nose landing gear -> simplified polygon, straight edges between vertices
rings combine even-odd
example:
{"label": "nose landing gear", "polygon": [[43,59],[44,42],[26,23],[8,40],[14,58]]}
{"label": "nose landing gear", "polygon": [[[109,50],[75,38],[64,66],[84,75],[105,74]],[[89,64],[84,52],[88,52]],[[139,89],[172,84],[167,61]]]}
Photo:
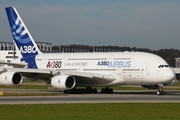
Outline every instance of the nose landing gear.
{"label": "nose landing gear", "polygon": [[157,86],[159,87],[157,88],[159,88],[157,92],[157,95],[164,95],[165,91],[164,93],[163,86],[165,85],[162,84]]}

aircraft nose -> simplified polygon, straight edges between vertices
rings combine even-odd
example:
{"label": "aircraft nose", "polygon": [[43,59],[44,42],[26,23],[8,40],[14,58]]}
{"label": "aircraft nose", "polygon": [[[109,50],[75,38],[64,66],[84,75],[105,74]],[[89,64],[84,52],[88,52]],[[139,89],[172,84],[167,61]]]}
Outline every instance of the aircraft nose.
{"label": "aircraft nose", "polygon": [[176,76],[174,71],[171,69],[169,69],[166,74],[166,79],[170,81],[168,82],[173,82],[171,81],[175,80]]}

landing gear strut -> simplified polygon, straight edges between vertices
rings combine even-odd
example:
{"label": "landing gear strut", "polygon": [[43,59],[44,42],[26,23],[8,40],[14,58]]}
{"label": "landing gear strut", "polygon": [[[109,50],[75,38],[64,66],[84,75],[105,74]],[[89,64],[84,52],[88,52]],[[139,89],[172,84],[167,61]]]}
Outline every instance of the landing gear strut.
{"label": "landing gear strut", "polygon": [[159,88],[157,92],[157,95],[164,95],[165,91],[164,93],[163,86],[165,85],[158,85]]}

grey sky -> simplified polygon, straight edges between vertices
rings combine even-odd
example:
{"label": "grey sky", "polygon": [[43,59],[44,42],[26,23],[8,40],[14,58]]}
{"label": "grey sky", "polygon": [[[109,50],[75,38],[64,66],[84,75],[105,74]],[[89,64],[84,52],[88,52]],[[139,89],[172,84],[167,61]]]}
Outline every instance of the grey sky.
{"label": "grey sky", "polygon": [[168,1],[170,0],[101,0],[63,0],[59,1],[53,0],[49,1],[44,0],[40,2],[33,0],[29,1],[29,2],[21,0],[0,0],[0,34],[1,38],[0,41],[6,41],[11,42],[12,38],[6,16],[4,8],[7,6],[12,6],[16,7],[16,8],[30,32],[35,41],[44,42],[50,42],[54,45],[66,45],[73,44],[96,45],[112,45],[133,47],[144,48],[149,48],[153,50],[163,49],[167,48],[171,48],[180,49],[180,1],[176,0]]}

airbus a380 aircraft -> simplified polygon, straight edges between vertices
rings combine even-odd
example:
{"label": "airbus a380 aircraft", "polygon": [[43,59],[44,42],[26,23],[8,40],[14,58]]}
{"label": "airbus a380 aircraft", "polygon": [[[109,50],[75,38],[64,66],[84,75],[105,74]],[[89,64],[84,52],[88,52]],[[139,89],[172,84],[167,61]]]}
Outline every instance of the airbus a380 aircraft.
{"label": "airbus a380 aircraft", "polygon": [[[6,10],[7,15],[14,42],[18,51],[21,53],[22,57],[18,63],[9,62],[5,64],[15,65],[20,67],[18,68],[7,69],[1,72],[0,77],[0,83],[4,85],[17,85],[22,83],[23,76],[28,77],[34,79],[38,79],[51,80],[52,86],[56,88],[63,89],[65,93],[82,93],[86,92],[97,93],[97,88],[92,89],[92,87],[101,86],[106,87],[100,90],[103,93],[111,93],[114,91],[108,87],[112,86],[129,85],[141,85],[148,88],[156,87],[158,89],[157,94],[163,96],[164,92],[162,88],[164,85],[168,85],[174,82],[175,78],[175,74],[171,68],[170,68],[165,60],[158,56],[150,53],[140,52],[124,52],[92,53],[42,53],[38,48],[18,13],[14,7],[7,7]],[[86,89],[81,88],[77,89],[76,86],[86,87]],[[25,66],[26,64],[26,68],[19,68]]]}

